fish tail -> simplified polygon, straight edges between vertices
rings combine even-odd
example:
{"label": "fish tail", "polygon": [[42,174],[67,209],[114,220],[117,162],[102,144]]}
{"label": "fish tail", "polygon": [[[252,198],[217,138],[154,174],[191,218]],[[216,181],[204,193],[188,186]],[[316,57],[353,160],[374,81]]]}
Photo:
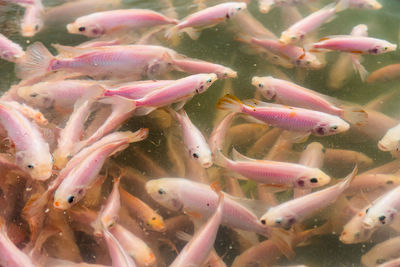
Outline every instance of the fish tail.
{"label": "fish tail", "polygon": [[365,68],[361,63],[359,59],[356,55],[351,55],[352,63],[354,68],[356,72],[358,72],[363,83],[366,79],[369,73],[368,72]]}
{"label": "fish tail", "polygon": [[129,142],[131,143],[134,142],[138,142],[143,140],[147,138],[149,130],[148,128],[141,128],[135,132],[130,134],[129,138]]}
{"label": "fish tail", "polygon": [[368,115],[366,111],[360,107],[358,106],[347,106],[343,108],[343,119],[351,124],[353,124],[357,126],[361,126],[366,124],[368,121]]}
{"label": "fish tail", "polygon": [[28,79],[44,75],[51,71],[49,67],[54,59],[54,57],[42,43],[36,42],[27,48],[25,55],[16,65],[16,74],[18,78],[24,79]]}
{"label": "fish tail", "polygon": [[349,0],[340,0],[336,6],[335,5],[335,10],[336,12],[340,12],[348,8],[349,6]]}
{"label": "fish tail", "polygon": [[180,42],[179,29],[177,25],[174,26],[170,28],[166,31],[165,36],[166,41],[170,41],[171,42],[173,46],[175,46],[179,45]]}
{"label": "fish tail", "polygon": [[241,112],[243,103],[236,97],[232,95],[228,94],[218,100],[218,102],[216,106],[218,109],[225,110],[229,110],[233,112]]}
{"label": "fish tail", "polygon": [[341,186],[342,189],[343,187],[343,190],[347,189],[350,185],[352,181],[356,175],[358,171],[358,166],[356,165],[351,173],[345,177]]}

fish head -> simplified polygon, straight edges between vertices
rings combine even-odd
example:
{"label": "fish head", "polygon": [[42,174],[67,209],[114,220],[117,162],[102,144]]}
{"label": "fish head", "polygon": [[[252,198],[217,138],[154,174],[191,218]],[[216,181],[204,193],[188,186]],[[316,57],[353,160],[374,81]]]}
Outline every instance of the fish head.
{"label": "fish head", "polygon": [[286,213],[285,211],[280,210],[270,209],[260,220],[261,224],[266,225],[270,227],[277,227],[286,229],[290,229],[293,224],[297,222],[296,216],[293,214]]}
{"label": "fish head", "polygon": [[303,57],[300,60],[300,65],[305,68],[316,70],[323,68],[325,65],[324,63],[319,60],[317,56],[311,53],[307,52],[305,52]]}
{"label": "fish head", "polygon": [[149,228],[159,232],[162,232],[166,230],[166,227],[162,217],[160,215],[156,214],[151,218],[151,219],[146,222],[146,224]]}
{"label": "fish head", "polygon": [[390,207],[385,209],[377,208],[372,207],[372,208],[366,210],[366,214],[362,222],[363,227],[366,229],[374,229],[381,226],[389,224],[393,221],[397,214],[396,210]]}
{"label": "fish head", "polygon": [[43,20],[43,11],[42,9],[35,6],[30,6],[25,9],[25,13],[24,17],[25,17],[21,25],[21,31],[23,36],[26,37],[32,37],[42,29],[44,25]]}
{"label": "fish head", "polygon": [[400,151],[400,127],[396,126],[388,130],[381,140],[378,143],[378,148],[383,151]]}
{"label": "fish head", "polygon": [[212,158],[212,154],[208,147],[197,146],[195,147],[191,147],[189,150],[189,154],[191,158],[197,162],[204,168],[208,168],[212,166],[213,162]]}
{"label": "fish head", "polygon": [[283,31],[279,40],[282,44],[290,44],[298,42],[300,40],[300,36],[296,33],[292,31],[286,30],[287,31]]}
{"label": "fish head", "polygon": [[49,179],[52,174],[53,159],[49,153],[32,154],[27,151],[18,151],[15,155],[16,164],[23,170],[28,173],[29,173],[32,178],[36,180],[40,180],[43,181]]}
{"label": "fish head", "polygon": [[80,34],[91,38],[95,37],[99,37],[105,34],[105,29],[103,29],[100,25],[91,23],[84,20],[77,19],[75,22],[71,23],[66,26],[68,32],[72,34]]}
{"label": "fish head", "polygon": [[79,187],[81,186],[67,185],[66,183],[62,183],[56,191],[54,195],[54,197],[53,206],[57,209],[65,210],[70,208],[74,205],[81,199],[84,197],[86,191],[85,188]]}
{"label": "fish head", "polygon": [[43,28],[43,23],[39,23],[39,20],[37,23],[33,24],[22,25],[22,35],[25,37],[32,37],[37,33]]}
{"label": "fish head", "polygon": [[183,208],[183,204],[179,197],[179,181],[173,178],[160,178],[162,179],[151,180],[146,183],[145,188],[148,194],[157,202],[163,206],[171,210],[178,211]]}
{"label": "fish head", "polygon": [[247,4],[243,2],[239,2],[237,3],[236,3],[229,8],[227,13],[226,18],[231,18],[237,14],[237,13],[242,11],[246,9],[247,8]]}
{"label": "fish head", "polygon": [[199,84],[196,89],[196,93],[199,94],[205,92],[218,78],[216,74],[214,73],[209,73],[211,74],[206,74],[204,75],[204,79],[202,78],[199,83]]}
{"label": "fish head", "polygon": [[329,183],[331,179],[330,176],[329,176],[319,169],[318,168],[314,168],[307,171],[308,172],[302,174],[295,182],[295,187],[302,188],[311,188],[320,187],[325,185]]}
{"label": "fish head", "polygon": [[264,14],[268,13],[271,9],[274,4],[274,0],[261,0],[263,1],[259,1],[259,11]]}
{"label": "fish head", "polygon": [[266,77],[258,77],[256,76],[252,78],[252,85],[258,88],[258,89],[266,99],[271,100],[275,99],[277,93],[274,87],[269,85],[271,84],[268,82],[272,79],[274,79],[270,76]]}
{"label": "fish head", "polygon": [[313,130],[313,134],[319,136],[327,136],[336,134],[347,131],[350,127],[350,125],[346,122],[340,118],[336,116],[332,116],[331,118],[324,122],[321,122],[315,126]]}
{"label": "fish head", "polygon": [[31,86],[27,86],[19,87],[17,91],[18,96],[25,100],[28,104],[32,105],[38,108],[49,108],[53,106],[54,100],[49,97],[47,92],[43,92],[35,85]]}
{"label": "fish head", "polygon": [[363,227],[363,220],[369,207],[358,212],[348,223],[344,225],[343,230],[339,238],[341,242],[345,243],[346,244],[351,244],[363,242],[368,240],[371,235],[372,235],[373,231],[370,230]]}
{"label": "fish head", "polygon": [[358,4],[357,7],[361,9],[378,10],[382,8],[382,5],[378,2],[374,0],[366,0],[368,1],[363,1]]}
{"label": "fish head", "polygon": [[229,68],[225,68],[227,67],[224,68],[220,70],[217,70],[215,73],[219,79],[230,78],[236,78],[237,76],[237,72]]}

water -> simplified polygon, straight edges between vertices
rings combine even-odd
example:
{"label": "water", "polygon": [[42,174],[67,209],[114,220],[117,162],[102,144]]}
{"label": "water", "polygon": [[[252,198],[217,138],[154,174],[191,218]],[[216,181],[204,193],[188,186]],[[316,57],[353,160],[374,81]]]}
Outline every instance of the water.
{"label": "water", "polygon": [[[224,87],[229,87],[235,95],[241,99],[253,97],[256,89],[251,85],[251,77],[256,76],[269,76],[277,68],[295,82],[303,86],[325,94],[362,105],[391,90],[399,90],[397,82],[370,84],[362,83],[357,75],[353,74],[348,82],[339,90],[332,90],[327,87],[328,76],[332,65],[338,56],[335,52],[326,54],[327,67],[317,71],[300,71],[296,69],[289,70],[273,66],[256,55],[249,55],[243,52],[243,46],[234,39],[234,33],[228,30],[227,25],[222,24],[203,31],[199,40],[193,41],[185,35],[178,47],[173,47],[176,51],[189,57],[210,61],[230,67],[238,72],[238,79],[217,81],[206,93],[197,96],[184,107],[193,121],[207,137],[212,130],[217,113],[215,105]],[[308,243],[295,249],[296,257],[291,262],[283,258],[276,264],[305,264],[309,266],[360,266],[360,257],[372,247],[375,243],[397,235],[394,231],[374,237],[368,242],[352,245],[346,245],[340,242],[337,235],[327,235],[311,239]],[[363,10],[348,10],[340,13],[336,19],[322,26],[317,33],[318,37],[339,34],[348,34],[355,25],[362,23],[367,24],[369,36],[384,39],[394,43],[398,43],[400,16],[400,1],[392,0],[384,0],[382,9],[377,11]],[[89,39],[66,33],[65,24],[46,24],[46,28],[32,38],[22,38],[19,33],[18,19],[22,18],[23,10],[10,5],[4,7],[0,22],[2,33],[25,47],[36,41],[41,41],[48,47],[53,43],[68,45],[76,45]],[[160,120],[152,120],[151,116],[142,118],[132,118],[121,128],[134,130],[140,127],[150,127],[150,137],[145,141],[134,145],[134,152],[136,148],[149,157],[169,175],[174,175],[173,163],[168,160],[169,155],[166,136],[170,130],[159,126]],[[303,144],[296,144],[293,150],[301,152],[307,144],[317,140],[327,148],[340,148],[362,152],[374,160],[374,167],[387,162],[392,158],[389,154],[378,150],[376,142],[365,139],[358,141],[354,133],[321,138],[313,137]],[[233,262],[234,258],[241,253],[240,246],[229,228],[222,227],[215,243],[218,255],[224,255],[223,259],[229,265]],[[248,8],[251,14],[277,35],[285,29],[280,12],[281,8],[275,8],[266,15],[260,13],[254,0]],[[124,166],[129,166],[140,171],[149,179],[159,177],[159,172],[153,168],[147,167],[129,148],[114,160]],[[370,72],[388,64],[399,62],[400,52],[396,52],[375,56],[364,56],[363,64]],[[88,261],[93,261],[95,243],[91,237],[81,232],[76,232],[75,236],[83,258]],[[162,257],[158,266],[166,266],[176,256],[169,246],[160,241],[161,236],[151,235],[147,240],[153,248],[159,246]],[[2,76],[0,87],[4,92],[18,81],[13,72],[13,64],[0,60],[0,72]],[[123,7],[147,8],[157,11],[163,11],[162,1],[133,1],[124,1]],[[174,4],[180,19],[196,10],[196,6],[188,0],[176,0]],[[399,96],[395,96],[384,107],[382,112],[395,118],[399,118]],[[349,169],[343,170],[337,167],[323,167],[324,171],[333,177],[343,177]],[[254,191],[254,185],[242,183],[250,196]],[[55,6],[64,1],[44,1],[45,6]],[[124,185],[135,194],[135,186],[124,180]],[[330,2],[320,1],[313,4],[313,10]],[[167,218],[173,215],[159,206],[161,214]],[[309,10],[303,6],[299,8],[303,15],[309,14]],[[240,151],[245,151],[249,144],[240,147]],[[177,245],[180,249],[184,243],[178,241]],[[182,74],[174,74],[174,78],[182,77]],[[306,225],[313,225],[312,219]],[[217,1],[207,1],[213,4]],[[112,185],[109,180],[106,185]],[[187,153],[180,149],[181,153]]]}

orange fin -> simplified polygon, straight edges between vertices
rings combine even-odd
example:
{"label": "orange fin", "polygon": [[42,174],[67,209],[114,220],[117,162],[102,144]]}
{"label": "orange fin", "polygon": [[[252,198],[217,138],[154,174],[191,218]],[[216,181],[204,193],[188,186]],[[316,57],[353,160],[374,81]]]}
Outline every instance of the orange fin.
{"label": "orange fin", "polygon": [[202,219],[203,218],[202,214],[198,213],[199,212],[185,211],[185,215],[186,214],[190,216],[198,219]]}

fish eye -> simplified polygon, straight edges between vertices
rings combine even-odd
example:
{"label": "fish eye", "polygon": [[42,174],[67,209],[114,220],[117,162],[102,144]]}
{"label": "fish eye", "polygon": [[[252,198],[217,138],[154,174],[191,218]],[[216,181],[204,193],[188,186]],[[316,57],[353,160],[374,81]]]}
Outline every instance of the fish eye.
{"label": "fish eye", "polygon": [[29,95],[30,97],[34,98],[38,96],[38,94],[37,93],[33,93]]}
{"label": "fish eye", "polygon": [[260,83],[257,85],[261,88],[264,86],[262,85],[264,84]]}
{"label": "fish eye", "polygon": [[28,165],[27,166],[28,169],[33,169],[34,167],[34,165],[32,164],[30,164]]}
{"label": "fish eye", "polygon": [[292,35],[291,40],[296,40],[296,36],[293,36]]}
{"label": "fish eye", "polygon": [[306,64],[309,65],[312,63],[310,61],[306,61]]}
{"label": "fish eye", "polygon": [[158,191],[159,194],[162,195],[166,193],[167,192],[163,189],[161,187]]}
{"label": "fish eye", "polygon": [[354,237],[358,239],[360,236],[361,235],[360,232],[356,232],[354,235]]}
{"label": "fish eye", "polygon": [[236,10],[240,11],[241,9],[241,7],[237,7]]}
{"label": "fish eye", "polygon": [[35,31],[38,31],[39,29],[39,25],[37,23],[34,28],[35,28]]}
{"label": "fish eye", "polygon": [[378,217],[378,219],[382,224],[386,224],[385,223],[386,216],[382,215],[383,216]]}
{"label": "fish eye", "polygon": [[339,128],[337,127],[339,126],[335,125],[331,127],[331,130],[337,130]]}
{"label": "fish eye", "polygon": [[79,30],[81,32],[85,31],[87,29],[84,27],[79,27],[78,31]]}
{"label": "fish eye", "polygon": [[199,158],[199,155],[197,153],[193,153],[192,156],[197,159]]}
{"label": "fish eye", "polygon": [[312,183],[317,183],[318,181],[318,179],[316,178],[311,178],[310,181]]}
{"label": "fish eye", "polygon": [[369,208],[366,209],[366,215],[369,211]]}
{"label": "fish eye", "polygon": [[278,218],[274,221],[278,224],[281,224],[283,220],[281,219],[283,218]]}
{"label": "fish eye", "polygon": [[393,181],[391,180],[389,180],[385,183],[388,184],[393,184]]}
{"label": "fish eye", "polygon": [[227,71],[226,73],[225,71],[223,74],[224,77],[227,77],[228,75]]}
{"label": "fish eye", "polygon": [[385,259],[377,259],[376,262],[378,264],[383,264],[385,261]]}
{"label": "fish eye", "polygon": [[384,47],[385,52],[388,48],[389,47]]}
{"label": "fish eye", "polygon": [[211,81],[213,80],[209,79],[208,78],[207,83],[211,83]]}
{"label": "fish eye", "polygon": [[263,219],[262,218],[261,222],[264,226],[266,223],[267,222]]}
{"label": "fish eye", "polygon": [[70,195],[72,196],[68,196],[67,201],[67,202],[71,204],[71,202],[72,204],[74,200],[74,196]]}

